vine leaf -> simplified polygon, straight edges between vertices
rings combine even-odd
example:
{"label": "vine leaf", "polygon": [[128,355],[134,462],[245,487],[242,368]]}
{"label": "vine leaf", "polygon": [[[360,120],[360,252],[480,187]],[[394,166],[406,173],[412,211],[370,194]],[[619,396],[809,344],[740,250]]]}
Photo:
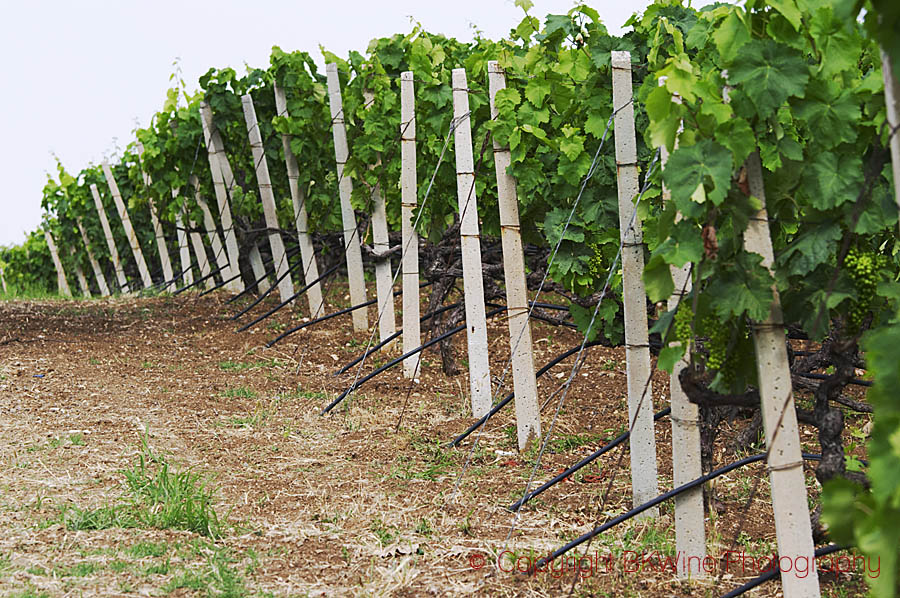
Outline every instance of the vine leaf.
{"label": "vine leaf", "polygon": [[711,282],[708,291],[713,296],[720,298],[713,307],[720,320],[726,320],[733,316],[739,317],[746,313],[752,320],[761,321],[768,317],[773,298],[772,289],[773,280],[769,272],[761,264],[762,256],[741,251],[737,256],[736,263],[720,267],[718,274]]}
{"label": "vine leaf", "polygon": [[745,44],[750,41],[750,32],[748,27],[744,21],[740,18],[740,12],[734,9],[722,22],[712,35],[713,40],[722,58],[728,63],[734,60],[737,55],[739,49]]}
{"label": "vine leaf", "polygon": [[813,227],[797,236],[779,257],[779,264],[785,266],[790,275],[805,275],[814,270],[821,264],[827,262],[834,251],[836,242],[842,238],[842,234],[839,224],[835,222],[829,222],[817,227]]}
{"label": "vine leaf", "polygon": [[857,132],[854,126],[860,119],[860,110],[858,104],[847,90],[840,91],[835,85],[816,81],[809,85],[806,98],[798,103],[795,110],[796,116],[805,121],[810,128],[815,132],[816,141],[822,143],[824,147],[830,149],[844,142],[854,142],[857,137]]}
{"label": "vine leaf", "polygon": [[743,90],[757,109],[760,117],[767,118],[791,96],[803,97],[809,75],[806,63],[798,52],[789,47],[771,40],[752,40],[746,44],[729,69],[729,83],[733,85],[742,85]]}
{"label": "vine leaf", "polygon": [[703,200],[697,190],[702,188],[702,195],[717,205],[723,202],[729,189],[733,167],[731,152],[712,140],[706,139],[692,146],[679,148],[673,152],[663,173],[664,182],[671,188],[673,199],[681,211],[686,212],[690,210],[689,201],[696,195],[700,204]]}
{"label": "vine leaf", "polygon": [[863,182],[863,170],[861,157],[853,155],[849,156],[843,155],[840,162],[836,153],[830,152],[819,152],[813,157],[811,162],[804,171],[803,178],[804,185],[808,188],[810,202],[816,209],[827,210],[838,206],[846,202],[855,200],[857,193]]}

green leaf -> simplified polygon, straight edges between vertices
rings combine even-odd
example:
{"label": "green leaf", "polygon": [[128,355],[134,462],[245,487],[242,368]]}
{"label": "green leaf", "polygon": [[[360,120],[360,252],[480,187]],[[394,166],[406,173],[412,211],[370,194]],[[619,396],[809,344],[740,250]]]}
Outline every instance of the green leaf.
{"label": "green leaf", "polygon": [[804,170],[802,179],[804,184],[808,189],[810,203],[819,210],[829,210],[846,202],[855,200],[863,182],[862,161],[861,156],[842,154],[840,160],[835,152],[819,152],[813,156],[812,161]]}
{"label": "green leaf", "polygon": [[733,316],[739,317],[745,314],[752,320],[763,321],[768,317],[773,298],[772,287],[774,281],[769,273],[761,264],[762,256],[741,251],[737,256],[736,262],[732,264],[721,264],[716,277],[712,279],[708,288],[709,294],[720,299],[712,307],[721,320],[726,320]]}
{"label": "green leaf", "polygon": [[799,53],[787,46],[768,39],[766,40],[753,40],[747,43],[729,68],[729,84],[739,86],[749,98],[762,118],[767,118],[790,97],[803,97],[806,84],[809,76],[807,65]]}
{"label": "green leaf", "polygon": [[794,0],[767,0],[767,3],[774,8],[791,23],[795,30],[799,31],[802,21],[802,15]]}
{"label": "green leaf", "polygon": [[595,320],[592,327],[588,331],[588,326],[590,325],[593,311],[574,303],[570,303],[569,309],[575,324],[580,332],[586,336],[588,342],[595,340],[600,329],[599,323],[599,318]]}
{"label": "green leaf", "polygon": [[815,136],[816,141],[829,149],[845,142],[852,143],[857,137],[856,127],[860,118],[860,108],[848,90],[839,88],[835,83],[827,84],[817,80],[809,84],[805,99],[797,103],[795,113],[798,118],[805,122]]}
{"label": "green leaf", "polygon": [[662,255],[657,254],[652,256],[646,265],[642,276],[647,294],[650,299],[654,303],[666,299],[671,296],[674,291],[674,283],[672,278],[669,264],[664,260]]}
{"label": "green leaf", "polygon": [[660,349],[659,355],[657,361],[657,367],[671,374],[677,364],[683,357],[686,351],[686,347],[680,343],[671,346],[667,346]]}
{"label": "green leaf", "polygon": [[650,121],[649,127],[651,142],[655,147],[665,146],[671,151],[674,147],[674,142],[682,120],[672,111],[673,105],[671,93],[664,87],[660,86],[654,89],[648,94],[645,104],[645,108]]}
{"label": "green leaf", "polygon": [[544,100],[551,92],[551,82],[545,79],[536,77],[529,80],[525,87],[525,97],[537,107],[542,107]]}
{"label": "green leaf", "polygon": [[588,117],[584,129],[588,133],[592,135],[597,139],[601,139],[606,131],[607,133],[607,126],[610,121],[609,116],[596,112],[592,112]]}
{"label": "green leaf", "polygon": [[735,117],[719,125],[716,129],[715,138],[719,142],[732,152],[734,163],[738,164],[742,164],[747,157],[755,150],[757,145],[756,138],[751,128],[745,119],[741,118]]}
{"label": "green leaf", "polygon": [[704,140],[692,146],[679,148],[672,153],[663,173],[664,180],[671,190],[673,199],[681,211],[686,212],[691,208],[687,205],[697,193],[698,187],[702,187],[704,195],[716,205],[723,203],[730,187],[733,165],[731,152],[712,140]]}
{"label": "green leaf", "polygon": [[716,47],[725,63],[729,63],[734,60],[742,46],[750,41],[750,32],[748,27],[744,21],[740,18],[739,8],[735,7],[716,29],[712,35]]}
{"label": "green leaf", "polygon": [[814,270],[821,264],[828,262],[835,250],[837,243],[842,237],[842,230],[837,222],[827,222],[820,225],[807,227],[803,232],[792,240],[778,258],[778,262],[781,267],[785,267],[790,275],[805,275]]}

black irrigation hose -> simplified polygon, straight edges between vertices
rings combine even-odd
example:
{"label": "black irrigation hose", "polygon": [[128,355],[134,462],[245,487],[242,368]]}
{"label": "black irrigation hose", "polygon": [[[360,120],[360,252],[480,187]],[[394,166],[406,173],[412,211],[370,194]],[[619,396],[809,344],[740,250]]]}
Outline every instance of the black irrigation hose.
{"label": "black irrigation hose", "polygon": [[[343,374],[349,369],[370,355],[376,352],[400,336],[403,333],[402,328],[394,333],[353,360],[334,373],[335,376]],[[420,318],[420,324],[448,310],[458,307],[462,303],[458,302],[445,306],[443,306],[421,317]]]}
{"label": "black irrigation hose", "polygon": [[199,297],[202,297],[216,290],[241,277],[242,273],[240,271],[236,274],[231,276],[230,278],[224,279],[209,289],[205,290],[199,294]]}
{"label": "black irrigation hose", "polygon": [[[514,391],[506,395],[502,400],[492,407],[490,411],[473,424],[465,431],[448,444],[448,448],[456,446],[485,423],[491,417],[508,404],[514,397]],[[541,376],[563,360],[577,352],[581,349],[581,344],[568,350],[550,361],[536,372],[536,378]],[[585,348],[592,347],[602,343],[596,340],[585,343]]]}
{"label": "black irrigation hose", "polygon": [[[334,373],[335,376],[345,373],[348,369],[357,364],[363,359],[382,348],[402,334],[402,329],[388,337]],[[455,303],[448,306],[441,307],[434,311],[421,317],[419,322],[424,322],[433,317],[448,310],[461,305],[461,303]],[[558,322],[543,318],[533,313],[531,318],[535,319],[547,321],[553,324],[559,324],[576,328],[578,327],[568,322]],[[535,304],[539,307],[545,307],[551,309],[565,310],[568,308],[546,304]],[[501,307],[501,306],[491,303],[485,304],[490,307]]]}
{"label": "black irrigation hose", "polygon": [[[264,276],[257,279],[251,284],[246,286],[244,290],[228,300],[226,303],[231,303],[251,292],[252,289],[258,287],[256,286],[269,276],[269,272],[267,269]],[[286,259],[295,256],[300,250],[296,249],[291,251],[286,251]],[[274,258],[269,258],[263,261],[263,267],[265,268],[274,262]]]}
{"label": "black irrigation hose", "polygon": [[[534,565],[534,571],[539,571],[549,563],[584,542],[625,521],[682,493],[700,486],[713,479],[736,469],[755,462],[761,461],[766,458],[766,452],[747,457],[728,465],[722,467],[660,495],[612,519],[564,545],[549,555],[538,560]],[[810,460],[820,460],[822,456],[803,452],[803,459]]]}
{"label": "black irrigation hose", "polygon": [[184,291],[196,286],[220,272],[223,268],[216,268],[206,275],[200,277],[193,282],[180,288],[173,292],[173,296],[180,294]]}
{"label": "black irrigation hose", "polygon": [[[799,373],[799,376],[813,379],[822,380],[827,380],[830,376],[825,374],[807,373]],[[849,384],[867,387],[872,387],[874,382],[854,378],[849,381]]]}
{"label": "black irrigation hose", "polygon": [[[550,480],[534,490],[526,494],[520,499],[507,508],[511,511],[515,511],[527,502],[543,492],[571,475],[592,462],[602,455],[611,450],[629,438],[631,432],[627,431],[618,436],[596,451],[570,467]],[[671,407],[666,407],[658,412],[653,416],[654,421],[658,421],[671,413]]]}
{"label": "black irrigation hose", "polygon": [[242,332],[272,315],[296,299],[305,292],[333,273],[338,269],[338,265],[335,265],[312,282],[308,283],[290,297],[281,302],[280,304],[254,320],[238,329],[237,332]]}
{"label": "black irrigation hose", "polygon": [[[721,598],[735,598],[777,576],[780,572],[780,567],[775,566],[769,571],[760,575],[739,587],[721,596]],[[814,552],[815,557],[819,557],[850,548],[849,546],[834,544],[818,548]]]}
{"label": "black irrigation hose", "polygon": [[[320,415],[325,415],[332,409],[363,384],[391,367],[403,362],[407,358],[418,353],[431,346],[461,331],[466,329],[466,324],[464,323],[430,340],[421,346],[406,353],[396,358],[355,382],[321,411]],[[506,310],[506,307],[490,310],[485,314],[485,318],[491,317]]]}
{"label": "black irrigation hose", "polygon": [[[291,334],[309,326],[337,317],[374,304],[378,301],[376,297],[363,303],[351,306],[331,313],[301,324],[291,329],[286,331],[265,345],[267,349]],[[426,282],[419,285],[420,289],[430,285],[432,282]],[[394,297],[402,294],[402,290],[392,292]]]}
{"label": "black irrigation hose", "polygon": [[[276,289],[281,281],[302,265],[302,260],[296,262],[293,266],[289,266],[285,272],[278,276],[274,283],[264,292],[259,295],[255,300],[230,318],[233,321],[238,319],[249,311],[263,300]],[[284,260],[288,260],[286,256]],[[267,277],[269,273],[267,270]]]}

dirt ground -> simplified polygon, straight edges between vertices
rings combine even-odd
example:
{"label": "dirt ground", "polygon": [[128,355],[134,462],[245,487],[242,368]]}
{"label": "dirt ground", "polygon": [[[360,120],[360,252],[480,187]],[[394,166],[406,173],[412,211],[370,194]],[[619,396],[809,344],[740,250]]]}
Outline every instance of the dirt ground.
{"label": "dirt ground", "polygon": [[[626,442],[530,503],[516,517],[505,508],[521,495],[538,451],[517,453],[512,405],[487,423],[474,450],[471,438],[454,450],[443,445],[470,424],[467,375],[443,376],[438,352],[425,352],[419,383],[406,381],[397,367],[368,383],[326,417],[318,411],[351,383],[357,370],[335,377],[333,371],[363,351],[368,335],[353,333],[348,316],[308,328],[267,350],[264,343],[303,319],[304,303],[293,315],[284,310],[248,331],[238,334],[227,295],[1,303],[0,313],[0,596],[322,596],[567,595],[576,576],[571,569],[521,575],[508,560],[494,567],[501,552],[525,559],[547,553],[632,506]],[[727,474],[714,483],[716,499],[707,519],[707,544],[715,564],[711,578],[684,583],[652,557],[638,565],[629,554],[675,555],[672,503],[663,504],[658,518],[623,523],[575,552],[600,556],[593,571],[582,569],[575,596],[718,596],[757,575],[755,569],[725,568],[724,552],[733,549],[762,557],[776,549],[765,467],[758,463]],[[624,350],[594,347],[570,390],[534,482],[541,483],[622,432],[627,426]],[[119,526],[76,524],[73,516],[129,503],[127,481],[144,455],[154,473],[163,468],[212,496],[219,534],[141,524]],[[537,367],[582,341],[575,331],[535,322],[535,363]],[[574,358],[568,359],[539,379],[546,433]],[[671,423],[665,418],[656,424],[660,490],[671,489]],[[499,377],[509,353],[506,321],[496,317],[489,325],[492,375]],[[863,573],[822,575],[825,596],[856,596],[864,593]],[[720,435],[716,467],[738,460],[729,441],[745,421],[734,421]],[[667,406],[667,376],[656,373],[653,384],[654,410]],[[779,580],[749,592],[748,596],[780,596]],[[399,346],[366,362],[364,374],[399,352]],[[804,450],[819,452],[813,431],[803,430]],[[848,416],[848,428],[860,430],[868,419]],[[819,493],[811,468],[807,469],[811,497]],[[463,365],[465,339],[456,337],[456,352]],[[146,507],[161,517],[167,502]],[[331,307],[344,307],[339,292]]]}

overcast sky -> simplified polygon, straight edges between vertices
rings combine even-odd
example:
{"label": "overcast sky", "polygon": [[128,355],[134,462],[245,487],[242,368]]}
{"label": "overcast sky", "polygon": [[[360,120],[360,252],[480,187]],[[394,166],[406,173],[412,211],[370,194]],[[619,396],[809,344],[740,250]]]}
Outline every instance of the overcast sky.
{"label": "overcast sky", "polygon": [[[5,92],[0,96],[2,201],[0,221],[0,245],[17,244],[39,225],[41,192],[48,172],[55,172],[54,153],[70,172],[76,173],[91,162],[96,163],[132,141],[135,126],[144,127],[163,104],[176,57],[191,92],[196,88],[196,81],[208,68],[231,66],[243,73],[243,64],[267,67],[271,46],[308,51],[322,64],[319,44],[343,57],[352,49],[364,51],[370,39],[410,31],[412,17],[430,31],[469,41],[474,26],[494,40],[506,36],[524,14],[511,0],[341,0],[333,1],[219,0],[215,3],[163,0],[153,2],[81,0],[4,3],[4,31],[0,41]],[[588,0],[600,12],[611,32],[618,32],[631,13],[644,9],[648,0]],[[530,13],[542,19],[548,13],[565,13],[576,3],[571,0],[536,0]]]}

